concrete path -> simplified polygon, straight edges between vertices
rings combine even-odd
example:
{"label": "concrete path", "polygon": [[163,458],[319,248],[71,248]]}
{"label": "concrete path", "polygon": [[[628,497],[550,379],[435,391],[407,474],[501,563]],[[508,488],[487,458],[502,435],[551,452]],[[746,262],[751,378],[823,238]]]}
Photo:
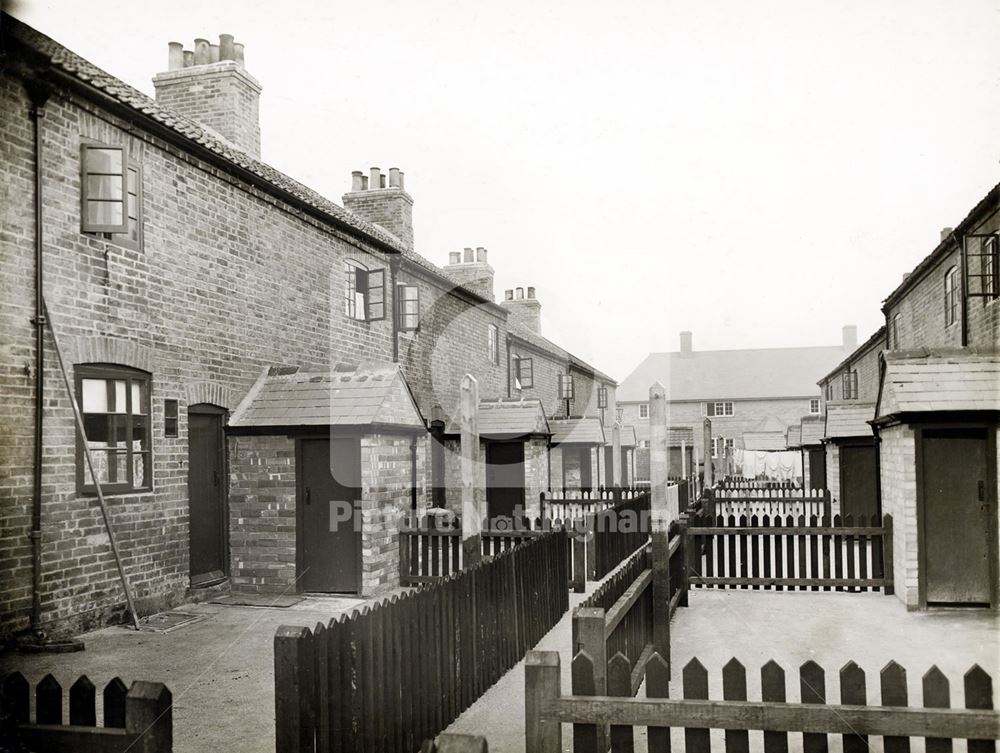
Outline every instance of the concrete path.
{"label": "concrete path", "polygon": [[[749,700],[760,700],[760,667],[772,658],[785,669],[789,700],[798,701],[798,666],[812,658],[826,670],[828,699],[839,697],[838,669],[852,659],[866,672],[869,700],[879,699],[878,671],[891,659],[906,667],[910,699],[921,699],[920,677],[935,663],[949,678],[955,699],[962,699],[962,676],[976,662],[994,677],[994,689],[1000,688],[1000,616],[980,610],[941,610],[930,612],[908,612],[898,599],[877,593],[834,593],[695,590],[690,595],[690,607],[679,610],[672,623],[672,696],[680,696],[680,674],[685,664],[696,656],[709,672],[710,698],[722,698],[721,669],[735,655],[747,669]],[[452,724],[447,731],[486,735],[491,753],[524,753],[524,666],[522,661]],[[535,648],[560,652],[564,694],[570,690],[571,619],[569,612]],[[563,749],[572,750],[572,727],[563,725]],[[673,750],[684,750],[682,730],[672,730]],[[645,728],[636,733],[636,753],[645,753]],[[762,749],[762,733],[750,733],[752,751]],[[724,750],[723,732],[713,733],[713,749]],[[800,748],[800,736],[792,735],[791,749]],[[840,740],[831,738],[831,751],[840,750]]]}
{"label": "concrete path", "polygon": [[33,685],[50,672],[66,687],[84,672],[101,690],[112,677],[120,676],[128,686],[133,680],[161,681],[173,693],[174,753],[202,753],[206,751],[253,753],[274,753],[273,636],[280,625],[300,625],[309,627],[370,602],[358,599],[330,597],[310,597],[286,609],[195,604],[182,605],[174,611],[201,615],[204,619],[168,633],[136,632],[123,627],[107,628],[81,636],[86,646],[85,651],[69,654],[36,654],[3,653],[0,657],[0,672],[20,670]]}

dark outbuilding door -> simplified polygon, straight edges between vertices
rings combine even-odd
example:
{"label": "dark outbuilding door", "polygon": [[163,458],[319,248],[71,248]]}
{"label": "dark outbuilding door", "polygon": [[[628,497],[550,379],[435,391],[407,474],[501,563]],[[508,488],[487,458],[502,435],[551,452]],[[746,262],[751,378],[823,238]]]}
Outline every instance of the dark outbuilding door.
{"label": "dark outbuilding door", "polygon": [[360,516],[357,509],[361,488],[360,444],[359,438],[334,438],[330,439],[301,439],[298,444],[298,557],[300,590],[318,592],[359,593],[361,588],[360,569],[361,539]]}
{"label": "dark outbuilding door", "polygon": [[525,493],[524,444],[520,440],[510,442],[486,442],[486,469],[488,518],[491,520],[499,516],[513,517],[517,508],[524,509]]}
{"label": "dark outbuilding door", "polygon": [[614,450],[613,446],[606,446],[604,449],[604,486],[610,488],[614,486],[613,461],[614,463]]}
{"label": "dark outbuilding door", "polygon": [[922,508],[923,551],[920,560],[924,573],[925,599],[928,604],[990,604],[993,597],[991,586],[991,549],[996,546],[995,473],[988,461],[988,438],[986,429],[926,429],[922,432],[920,466],[918,479]]}
{"label": "dark outbuilding door", "polygon": [[629,450],[626,448],[621,448],[621,474],[622,486],[626,487],[630,486],[632,481],[631,476],[631,470],[629,466]]}
{"label": "dark outbuilding door", "polygon": [[842,445],[840,449],[840,494],[841,516],[853,515],[856,521],[860,515],[870,518],[878,512],[876,448],[873,443]]}
{"label": "dark outbuilding door", "polygon": [[200,585],[223,578],[226,568],[226,476],[225,472],[223,424],[225,413],[224,409],[209,405],[200,404],[189,407],[188,416],[189,448],[189,566],[192,585]]}
{"label": "dark outbuilding door", "polygon": [[826,469],[825,448],[818,448],[808,450],[809,470],[809,487],[812,489],[825,489],[827,485],[826,474]]}

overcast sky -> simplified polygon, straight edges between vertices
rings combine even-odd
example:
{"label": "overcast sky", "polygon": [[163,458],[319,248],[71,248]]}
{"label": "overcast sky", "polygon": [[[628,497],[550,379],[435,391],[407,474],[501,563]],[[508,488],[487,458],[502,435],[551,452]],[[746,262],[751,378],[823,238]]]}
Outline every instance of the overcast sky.
{"label": "overcast sky", "polygon": [[497,297],[508,287],[534,285],[543,304],[543,333],[621,380],[651,350],[677,350],[677,331],[692,329],[695,349],[835,344],[845,323],[857,323],[862,341],[881,324],[880,302],[936,243],[940,227],[956,224],[1000,178],[1000,0],[643,2],[429,1],[304,2],[77,0],[18,0],[9,11],[150,96],[151,76],[167,67],[167,43],[232,33],[246,45],[246,69],[260,81],[263,160],[339,202],[354,169],[401,167],[413,196],[416,249],[439,265],[463,246],[486,246],[496,273]]}

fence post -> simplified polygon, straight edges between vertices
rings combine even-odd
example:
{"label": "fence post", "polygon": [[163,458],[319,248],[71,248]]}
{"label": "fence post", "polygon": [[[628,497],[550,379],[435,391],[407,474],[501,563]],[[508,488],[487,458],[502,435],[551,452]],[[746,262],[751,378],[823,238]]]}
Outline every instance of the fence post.
{"label": "fence post", "polygon": [[679,543],[680,555],[679,560],[681,564],[680,571],[677,581],[681,595],[678,600],[678,606],[688,607],[688,590],[689,576],[694,570],[694,556],[697,545],[688,532],[689,524],[689,516],[685,513],[680,516],[677,523],[678,534],[680,538]]}
{"label": "fence post", "polygon": [[586,589],[587,569],[587,535],[574,530],[570,535],[572,536],[571,542],[573,549],[573,575],[572,584],[574,592],[579,593],[584,593]]}
{"label": "fence post", "polygon": [[894,573],[893,550],[893,521],[891,513],[883,515],[883,534],[882,536],[884,580],[883,591],[885,595],[894,595]]}
{"label": "fence post", "polygon": [[411,574],[411,539],[408,532],[411,527],[411,521],[408,520],[405,524],[405,528],[401,529],[398,537],[399,547],[399,563],[400,585],[408,585]]}
{"label": "fence post", "polygon": [[307,627],[280,626],[274,638],[275,694],[275,753],[304,753],[312,749],[313,732],[312,717],[312,656],[311,633]]}
{"label": "fence post", "polygon": [[587,534],[585,538],[586,548],[586,558],[585,556],[587,580],[597,580],[596,543],[598,533],[597,526],[598,512],[589,513],[588,519]]}
{"label": "fence post", "polygon": [[606,614],[604,609],[592,607],[579,607],[573,612],[574,632],[578,645],[573,647],[575,653],[579,651],[585,651],[594,663],[595,695],[606,695],[606,669],[607,663],[605,629]]}
{"label": "fence post", "polygon": [[139,737],[133,747],[137,753],[172,753],[172,693],[161,683],[156,682],[134,681],[126,697],[126,732]]}
{"label": "fence post", "polygon": [[525,658],[525,753],[562,753],[561,726],[559,722],[543,719],[542,710],[547,703],[559,698],[561,694],[560,657],[558,652],[546,651],[530,651]]}
{"label": "fence post", "polygon": [[482,557],[482,546],[481,529],[484,516],[476,501],[477,474],[479,466],[478,397],[478,382],[472,375],[467,374],[461,379],[460,388],[459,413],[461,462],[463,567],[470,567],[478,562]]}

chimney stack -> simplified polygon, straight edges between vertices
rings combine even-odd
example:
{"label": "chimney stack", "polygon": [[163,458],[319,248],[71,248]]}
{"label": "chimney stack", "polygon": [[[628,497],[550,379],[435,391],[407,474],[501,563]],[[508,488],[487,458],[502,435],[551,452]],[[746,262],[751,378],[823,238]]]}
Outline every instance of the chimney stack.
{"label": "chimney stack", "polygon": [[391,167],[386,175],[378,166],[372,166],[367,176],[361,171],[352,171],[351,191],[343,195],[343,204],[345,208],[367,221],[380,227],[395,237],[409,250],[414,249],[412,218],[413,198],[404,190],[404,173],[397,167]]}
{"label": "chimney stack", "polygon": [[181,42],[168,43],[168,70],[157,74],[153,78],[157,103],[190,118],[236,148],[259,160],[260,152],[259,98],[262,86],[246,72],[243,63],[243,45],[235,42],[232,35],[220,34],[218,44],[211,44],[207,39],[199,38],[194,41],[193,50],[184,50]]}
{"label": "chimney stack", "polygon": [[852,352],[857,348],[857,325],[845,325],[842,330],[842,346],[845,351]]}
{"label": "chimney stack", "polygon": [[449,252],[449,263],[444,269],[447,275],[458,284],[474,292],[483,298],[491,302],[495,301],[494,292],[494,270],[488,262],[488,250],[482,247],[473,248],[467,247],[461,252]]}
{"label": "chimney stack", "polygon": [[680,354],[683,356],[691,356],[693,352],[692,341],[692,332],[688,331],[682,331],[680,334]]}
{"label": "chimney stack", "polygon": [[526,296],[524,287],[505,290],[505,298],[501,305],[508,310],[508,323],[511,329],[519,327],[527,330],[536,335],[541,335],[540,311],[541,306],[536,296],[536,289],[532,286],[528,286]]}
{"label": "chimney stack", "polygon": [[946,241],[953,232],[955,228],[949,227],[943,227],[940,232],[940,241],[942,242]]}

